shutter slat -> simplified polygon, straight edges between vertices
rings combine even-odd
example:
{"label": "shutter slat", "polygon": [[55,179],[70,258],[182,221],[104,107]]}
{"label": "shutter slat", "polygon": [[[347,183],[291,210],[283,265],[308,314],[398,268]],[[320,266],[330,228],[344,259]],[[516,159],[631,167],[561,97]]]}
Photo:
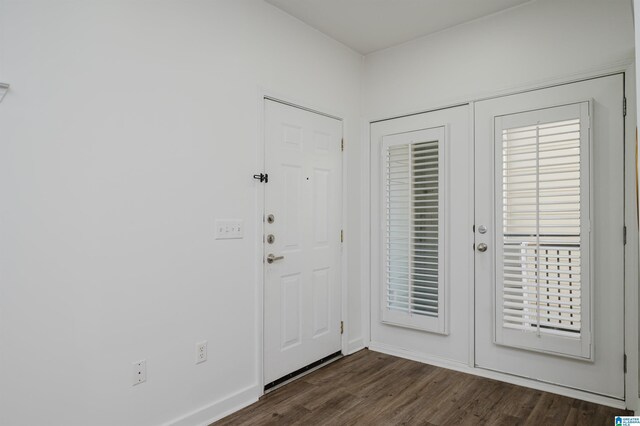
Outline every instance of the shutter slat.
{"label": "shutter slat", "polygon": [[528,266],[525,262],[522,267],[509,267],[505,266],[503,269],[506,271],[530,272],[538,272],[542,274],[563,274],[580,275],[580,273],[572,270],[547,269],[537,268],[530,268],[525,266]]}
{"label": "shutter slat", "polygon": [[[504,259],[503,263],[506,265],[514,264],[515,265],[524,265],[531,264],[536,265],[538,264],[543,266],[566,267],[570,267],[578,269],[580,268],[580,263],[578,262],[573,263],[569,262],[542,262],[544,261],[536,262],[527,262],[521,260],[517,262],[512,259]],[[576,269],[571,269],[574,270]]]}
{"label": "shutter slat", "polygon": [[[538,293],[536,290],[529,290],[517,288],[511,288],[505,287],[504,291],[505,295],[510,293],[514,295],[531,295],[535,298],[533,299],[537,301]],[[580,300],[580,290],[573,290],[572,294],[559,294],[558,298],[559,297],[570,298],[574,298]],[[531,288],[535,288],[535,283],[531,283]]]}
{"label": "shutter slat", "polygon": [[[580,192],[575,192],[571,193],[553,194],[552,194],[541,196],[541,198],[546,197],[550,198],[561,197],[576,197],[580,196]],[[535,197],[535,194],[515,195],[509,194],[509,199],[528,198]]]}
{"label": "shutter slat", "polygon": [[[575,324],[572,324],[567,320],[561,324],[557,324],[555,329],[546,329],[551,326],[551,324],[543,323],[540,328],[540,332],[545,334],[560,335],[574,337],[579,334],[581,328],[579,320],[571,321]],[[504,316],[505,325],[503,326],[511,328],[517,328],[526,331],[531,331],[535,330],[535,318],[528,321],[523,321],[523,319],[519,317],[514,317]],[[529,326],[523,325],[528,323]],[[511,323],[507,322],[511,320]]]}
{"label": "shutter slat", "polygon": [[[537,307],[536,308],[549,313],[544,315],[555,315],[550,313],[564,314],[575,315],[580,315],[580,311],[579,307],[573,308],[574,305],[563,305],[568,307],[561,307],[549,306],[554,303],[549,303]],[[518,311],[522,312],[526,309],[532,309],[535,311],[536,307],[532,304],[528,304],[513,302],[504,302],[505,309],[505,313],[508,313],[512,315],[517,315]],[[564,319],[564,317],[560,317],[562,318],[557,319]]]}
{"label": "shutter slat", "polygon": [[[533,297],[519,296],[511,294],[506,294],[504,297],[505,300],[516,300],[521,303],[525,302],[529,302],[532,304],[536,303],[537,298]],[[580,302],[576,302],[569,300],[562,300],[561,302],[557,301],[545,301],[544,304],[557,304],[561,303],[562,305],[571,306],[575,306],[580,307],[581,303]],[[559,295],[554,297],[565,299],[570,299],[574,297],[571,295]]]}
{"label": "shutter slat", "polygon": [[[572,322],[578,322],[581,320],[578,318],[572,318],[568,316],[563,316],[559,314],[536,312],[533,306],[529,312],[506,308],[504,310],[505,317],[510,317],[512,321],[519,319],[524,321],[532,317],[540,317],[541,319],[566,321],[569,325]],[[579,315],[579,313],[573,312],[566,312],[569,314]],[[543,310],[539,308],[540,312]]]}
{"label": "shutter slat", "polygon": [[[563,139],[561,140],[541,142],[538,144],[541,153],[548,152],[552,152],[567,149],[579,149],[579,139]],[[527,144],[522,144],[503,150],[503,157],[509,154],[524,154],[528,153],[535,154],[536,150],[535,139],[532,139],[533,143]]]}
{"label": "shutter slat", "polygon": [[[534,285],[542,289],[546,288],[550,289],[567,290],[578,290],[580,289],[579,285],[575,286],[572,286],[573,283],[580,283],[580,280],[558,279],[549,278],[545,278],[537,279],[536,277],[528,276],[527,277],[523,276],[518,277],[516,276],[507,276],[505,273],[504,287],[505,289],[510,287],[517,286],[517,287]],[[530,280],[525,283],[511,280],[513,278],[518,278]],[[565,283],[570,285],[559,284],[555,284],[543,283],[545,281],[553,281]]]}
{"label": "shutter slat", "polygon": [[[581,326],[571,326],[567,325],[565,326],[567,330],[576,330],[574,331],[569,331],[553,329],[549,328],[550,329],[544,329],[544,333],[546,334],[565,337],[574,338],[579,331]],[[509,323],[505,323],[504,326],[508,328],[513,329],[531,332],[532,330],[531,326],[525,326],[514,324]]]}

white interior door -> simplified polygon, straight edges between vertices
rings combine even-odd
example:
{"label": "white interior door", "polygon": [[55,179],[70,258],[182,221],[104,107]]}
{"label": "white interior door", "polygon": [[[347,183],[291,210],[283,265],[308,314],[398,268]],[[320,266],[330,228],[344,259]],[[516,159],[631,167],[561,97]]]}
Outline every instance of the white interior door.
{"label": "white interior door", "polygon": [[372,220],[371,245],[371,348],[381,350],[398,348],[434,361],[455,362],[467,365],[470,353],[472,304],[470,300],[473,278],[472,224],[473,216],[473,150],[469,130],[470,108],[465,105],[371,124],[371,216]]}
{"label": "white interior door", "polygon": [[342,121],[270,100],[265,100],[265,168],[269,180],[265,186],[264,293],[264,383],[268,384],[316,361],[341,350],[341,272],[342,160],[341,155]]}
{"label": "white interior door", "polygon": [[476,104],[475,197],[476,335],[475,356],[476,366],[617,398],[624,399],[624,251],[623,76],[615,75],[607,77],[483,101]]}

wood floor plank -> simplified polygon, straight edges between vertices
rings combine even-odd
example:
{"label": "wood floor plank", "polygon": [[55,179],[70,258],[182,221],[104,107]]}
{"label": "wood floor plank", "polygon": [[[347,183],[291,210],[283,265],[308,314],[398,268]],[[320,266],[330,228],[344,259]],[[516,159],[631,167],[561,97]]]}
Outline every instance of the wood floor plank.
{"label": "wood floor plank", "polygon": [[362,350],[350,356],[345,357],[265,395],[257,402],[215,423],[216,426],[235,425],[419,425],[431,426],[458,425],[559,425],[571,426],[612,424],[615,415],[633,415],[630,412],[450,370],[366,350]]}

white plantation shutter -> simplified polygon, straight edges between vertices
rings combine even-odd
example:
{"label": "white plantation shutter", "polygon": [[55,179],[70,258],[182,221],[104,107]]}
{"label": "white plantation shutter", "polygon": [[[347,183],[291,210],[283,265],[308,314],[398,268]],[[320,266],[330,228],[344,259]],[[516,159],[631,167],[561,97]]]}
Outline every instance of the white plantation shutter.
{"label": "white plantation shutter", "polygon": [[591,358],[589,256],[589,118],[588,102],[505,116],[496,119],[496,200],[497,204],[496,309],[496,343],[583,358]]}
{"label": "white plantation shutter", "polygon": [[444,174],[443,150],[444,128],[437,128],[383,137],[383,186],[383,234],[384,238],[382,274],[384,278],[382,296],[382,322],[441,333],[445,333],[443,252],[444,228],[443,178]]}

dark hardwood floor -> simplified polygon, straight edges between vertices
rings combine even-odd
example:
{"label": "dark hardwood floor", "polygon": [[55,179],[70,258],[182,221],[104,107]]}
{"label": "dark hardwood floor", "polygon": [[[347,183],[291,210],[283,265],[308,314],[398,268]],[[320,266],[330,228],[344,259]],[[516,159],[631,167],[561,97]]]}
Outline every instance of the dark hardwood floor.
{"label": "dark hardwood floor", "polygon": [[632,415],[631,413],[600,405],[428,365],[367,350],[363,350],[353,355],[346,357],[267,394],[256,403],[215,423],[215,425],[477,425],[614,425],[614,415]]}

